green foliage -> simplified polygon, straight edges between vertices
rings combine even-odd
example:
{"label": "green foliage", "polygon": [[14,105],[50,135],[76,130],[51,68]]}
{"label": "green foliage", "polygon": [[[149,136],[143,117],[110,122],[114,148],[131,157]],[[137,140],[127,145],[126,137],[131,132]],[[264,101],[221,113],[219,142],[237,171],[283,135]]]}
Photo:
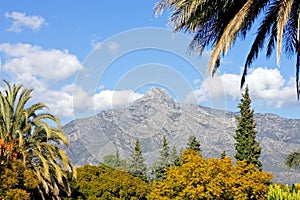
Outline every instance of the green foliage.
{"label": "green foliage", "polygon": [[125,170],[127,166],[126,161],[127,160],[121,160],[120,158],[119,151],[116,151],[116,154],[114,155],[109,154],[109,155],[104,156],[103,160],[103,164],[110,168],[115,169]]}
{"label": "green foliage", "polygon": [[273,184],[275,185],[270,185],[269,188],[268,196],[267,200],[300,200],[300,190],[295,190],[288,186],[289,185],[283,186],[279,186],[281,185]]}
{"label": "green foliage", "polygon": [[20,161],[16,159],[12,159],[12,160],[4,165],[3,164],[0,173],[0,199],[7,200],[12,200],[16,199],[25,200],[30,200],[30,193],[36,190],[38,186],[39,182],[37,178],[34,174],[32,170],[25,169],[23,165]]}
{"label": "green foliage", "polygon": [[148,181],[148,178],[146,174],[147,172],[147,166],[145,162],[145,158],[143,157],[142,152],[140,145],[139,140],[137,140],[135,146],[134,150],[132,151],[130,161],[129,159],[128,172],[133,175],[140,178],[146,182]]}
{"label": "green foliage", "polygon": [[170,152],[170,161],[172,167],[172,165],[176,166],[179,166],[180,164],[180,157],[175,146],[174,145]]}
{"label": "green foliage", "polygon": [[201,151],[200,143],[196,138],[195,136],[190,136],[188,140],[187,147],[188,149],[192,149],[199,153],[200,154],[202,154],[202,149]]}
{"label": "green foliage", "polygon": [[288,168],[292,168],[299,169],[300,167],[300,151],[295,151],[297,152],[294,152],[288,155],[285,161],[285,163]]}
{"label": "green foliage", "polygon": [[152,167],[152,174],[155,175],[156,179],[159,180],[163,179],[165,175],[165,172],[168,167],[176,165],[179,159],[179,157],[178,155],[175,147],[171,150],[165,136],[163,138],[163,142],[162,147],[160,151],[160,155],[158,161],[155,162]]}
{"label": "green foliage", "polygon": [[249,90],[247,85],[240,103],[238,105],[239,110],[240,108],[240,114],[242,115],[235,118],[238,120],[238,126],[237,126],[235,139],[236,141],[235,145],[236,153],[235,158],[238,160],[246,160],[248,164],[253,163],[258,169],[262,169],[262,164],[259,160],[259,158],[261,154],[261,148],[256,140],[256,129],[255,131],[256,124],[254,121],[254,110],[250,108],[251,100],[249,94]]}
{"label": "green foliage", "polygon": [[259,171],[253,164],[247,164],[246,161],[238,161],[236,167],[230,158],[226,157],[223,159],[219,160],[215,158],[206,159],[198,154],[199,153],[191,149],[188,149],[182,153],[181,160],[181,166],[174,167],[170,167],[166,173],[166,177],[160,181],[154,181],[152,185],[152,190],[148,196],[148,199],[152,200],[183,199],[207,199],[230,200],[249,200],[266,199],[268,190],[268,186],[273,176],[268,173]]}
{"label": "green foliage", "polygon": [[96,166],[87,165],[77,168],[77,179],[71,182],[72,188],[72,199],[84,199],[88,200],[103,199],[141,199],[141,200],[146,199],[146,196],[149,190],[149,186],[140,179],[131,175],[126,172],[109,168],[103,165]]}
{"label": "green foliage", "polygon": [[[70,170],[74,172],[73,167],[64,151],[59,148],[57,144],[65,145],[69,144],[67,138],[62,131],[59,119],[51,114],[42,111],[48,107],[42,103],[38,103],[28,106],[27,104],[31,97],[32,89],[23,88],[22,85],[11,85],[5,81],[7,89],[0,92],[0,169],[6,167],[14,158],[23,163],[24,170],[31,170],[31,176],[37,177],[39,184],[37,187],[38,194],[35,190],[33,195],[41,199],[56,199],[62,196],[70,194],[70,188],[67,179],[67,175],[66,171]],[[21,181],[28,181],[26,179]]]}

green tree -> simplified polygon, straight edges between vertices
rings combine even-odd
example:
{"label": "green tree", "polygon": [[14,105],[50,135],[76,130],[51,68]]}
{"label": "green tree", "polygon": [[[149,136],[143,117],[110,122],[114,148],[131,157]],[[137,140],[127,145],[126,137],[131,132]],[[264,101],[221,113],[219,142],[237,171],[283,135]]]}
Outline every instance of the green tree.
{"label": "green tree", "polygon": [[200,143],[196,138],[195,136],[190,136],[188,140],[187,147],[188,149],[192,149],[199,153],[201,156],[202,152],[201,148]]}
{"label": "green tree", "polygon": [[87,165],[77,168],[77,179],[73,179],[71,182],[72,190],[72,199],[84,199],[88,200],[105,199],[122,199],[126,200],[135,199],[145,200],[149,190],[149,185],[137,177],[133,176],[126,172],[109,168],[103,165],[96,166]]}
{"label": "green tree", "polygon": [[178,166],[180,165],[180,157],[175,146],[174,145],[170,152],[170,161],[171,165]]}
{"label": "green tree", "polygon": [[240,1],[224,0],[220,1],[210,0],[203,1],[191,0],[162,0],[156,5],[155,10],[156,16],[165,10],[171,10],[171,15],[168,22],[174,27],[174,31],[183,31],[194,35],[190,47],[192,51],[201,53],[208,47],[213,47],[208,68],[214,74],[220,63],[220,58],[228,52],[238,37],[245,38],[253,26],[254,22],[260,22],[244,66],[244,72],[242,78],[242,85],[244,84],[247,71],[262,49],[266,46],[266,56],[268,57],[272,54],[274,49],[277,48],[277,61],[279,66],[280,62],[281,50],[283,49],[286,55],[296,57],[296,84],[298,99],[300,94],[299,81],[300,55],[300,23],[299,0],[250,0]]}
{"label": "green tree", "polygon": [[248,164],[252,163],[254,165],[259,169],[263,168],[262,167],[262,163],[258,160],[261,154],[261,148],[256,140],[256,129],[255,131],[256,124],[254,120],[254,110],[250,108],[251,100],[249,95],[249,91],[248,86],[246,86],[245,91],[242,96],[241,102],[237,105],[240,110],[240,116],[237,116],[236,118],[238,122],[238,127],[237,125],[235,140],[236,140],[235,147],[236,151],[235,158],[238,160],[246,160]]}
{"label": "green tree", "polygon": [[300,151],[295,151],[297,152],[290,153],[287,157],[285,161],[285,163],[288,168],[292,168],[299,169],[300,167]]}
{"label": "green tree", "polygon": [[26,169],[32,170],[34,176],[38,177],[39,183],[37,187],[37,192],[33,195],[38,195],[40,199],[60,199],[61,196],[70,194],[70,188],[67,179],[67,171],[75,172],[73,167],[64,151],[57,146],[57,144],[68,145],[68,140],[62,131],[59,119],[52,114],[43,112],[43,109],[47,108],[45,104],[39,103],[29,106],[27,104],[31,97],[32,90],[25,88],[21,85],[11,85],[5,81],[7,89],[0,92],[0,170],[13,159],[17,159],[21,161]]}
{"label": "green tree", "polygon": [[132,151],[130,160],[129,161],[128,172],[134,176],[138,177],[145,181],[146,183],[148,180],[148,178],[146,174],[147,172],[147,166],[145,163],[145,159],[142,154],[142,151],[140,145],[139,140],[137,140],[135,146],[134,150]]}
{"label": "green tree", "polygon": [[170,149],[169,144],[166,139],[166,136],[163,137],[163,142],[159,157],[157,162],[154,163],[152,167],[152,174],[155,175],[156,179],[160,179],[159,180],[163,179],[165,174],[166,168],[167,168],[173,164],[174,164],[176,158],[174,158],[172,153]]}
{"label": "green tree", "polygon": [[119,151],[117,150],[115,155],[111,155],[111,154],[104,156],[103,160],[103,164],[113,169],[126,169],[126,160],[121,160],[120,158]]}

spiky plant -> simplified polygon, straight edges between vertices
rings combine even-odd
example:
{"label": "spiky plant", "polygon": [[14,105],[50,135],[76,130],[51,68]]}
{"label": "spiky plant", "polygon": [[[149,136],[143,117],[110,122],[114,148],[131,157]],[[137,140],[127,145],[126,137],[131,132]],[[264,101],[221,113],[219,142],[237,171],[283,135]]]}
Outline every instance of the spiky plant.
{"label": "spiky plant", "polygon": [[28,102],[31,98],[32,89],[25,88],[21,85],[15,85],[11,86],[7,81],[5,81],[7,89],[3,91],[0,91],[0,141],[0,167],[12,159],[20,159],[25,167],[32,170],[40,183],[38,186],[38,194],[41,199],[60,199],[60,196],[70,194],[70,188],[67,179],[67,173],[71,172],[75,177],[75,170],[64,151],[57,145],[68,145],[68,140],[62,131],[59,119],[50,113],[43,112],[44,109],[47,108],[45,104],[41,103],[34,104],[29,106]]}
{"label": "spiky plant", "polygon": [[282,46],[285,53],[289,56],[296,55],[296,87],[298,100],[300,95],[299,77],[300,59],[300,5],[299,0],[207,0],[161,0],[155,7],[155,14],[156,16],[165,10],[171,10],[171,15],[169,22],[173,27],[175,31],[183,31],[195,34],[190,44],[191,50],[201,54],[206,47],[212,47],[212,51],[208,67],[208,69],[213,75],[220,64],[220,57],[226,54],[240,35],[244,39],[256,21],[261,20],[258,28],[257,33],[247,57],[244,67],[244,71],[241,81],[241,87],[243,86],[247,72],[252,63],[257,57],[260,51],[266,46],[267,51],[266,56],[269,57],[273,52],[276,42],[277,60],[278,65],[280,65],[280,61]]}

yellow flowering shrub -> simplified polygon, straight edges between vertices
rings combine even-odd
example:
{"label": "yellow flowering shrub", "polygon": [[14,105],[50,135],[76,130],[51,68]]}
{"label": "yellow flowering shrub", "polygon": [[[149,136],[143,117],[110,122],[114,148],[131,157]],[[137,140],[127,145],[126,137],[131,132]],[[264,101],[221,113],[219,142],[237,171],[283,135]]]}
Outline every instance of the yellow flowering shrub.
{"label": "yellow flowering shrub", "polygon": [[197,152],[187,149],[189,150],[184,151],[181,157],[181,166],[175,167],[171,167],[167,170],[165,179],[161,181],[154,181],[152,185],[152,190],[148,196],[148,199],[159,199],[163,200],[170,199],[196,199],[232,200],[265,199],[267,198],[268,188],[270,181],[273,177],[272,174],[266,172],[262,172],[256,169],[254,165],[250,164],[249,166],[245,161],[240,162],[239,160],[235,166],[231,158],[226,157],[220,160],[215,158],[206,159],[200,156]]}

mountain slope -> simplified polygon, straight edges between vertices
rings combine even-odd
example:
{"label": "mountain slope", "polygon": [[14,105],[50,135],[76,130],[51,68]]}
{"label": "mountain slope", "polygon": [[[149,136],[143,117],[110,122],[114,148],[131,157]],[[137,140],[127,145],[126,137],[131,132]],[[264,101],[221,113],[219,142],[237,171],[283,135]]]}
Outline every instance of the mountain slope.
{"label": "mountain slope", "polygon": [[[236,123],[235,116],[239,113],[228,112],[195,105],[182,104],[174,101],[163,89],[157,88],[152,88],[141,98],[137,100],[127,108],[105,111],[97,115],[83,119],[78,119],[67,124],[63,128],[70,141],[70,146],[65,150],[75,165],[94,164],[101,162],[103,157],[108,154],[114,154],[118,148],[122,157],[128,157],[134,146],[136,139],[140,140],[141,146],[144,154],[149,164],[153,163],[157,157],[159,149],[161,145],[164,134],[172,147],[173,145],[179,150],[186,147],[187,140],[190,135],[195,135],[200,142],[203,153],[205,157],[219,157],[221,153],[225,150],[228,156],[234,156],[234,145],[235,141],[233,137],[235,133]],[[262,155],[261,159],[265,170],[275,173],[275,181],[287,183],[299,181],[299,173],[293,170],[288,170],[284,165],[284,159],[290,152],[300,149],[300,120],[282,118],[278,116],[270,114],[256,114],[255,119],[257,123],[258,139],[262,148]]]}

